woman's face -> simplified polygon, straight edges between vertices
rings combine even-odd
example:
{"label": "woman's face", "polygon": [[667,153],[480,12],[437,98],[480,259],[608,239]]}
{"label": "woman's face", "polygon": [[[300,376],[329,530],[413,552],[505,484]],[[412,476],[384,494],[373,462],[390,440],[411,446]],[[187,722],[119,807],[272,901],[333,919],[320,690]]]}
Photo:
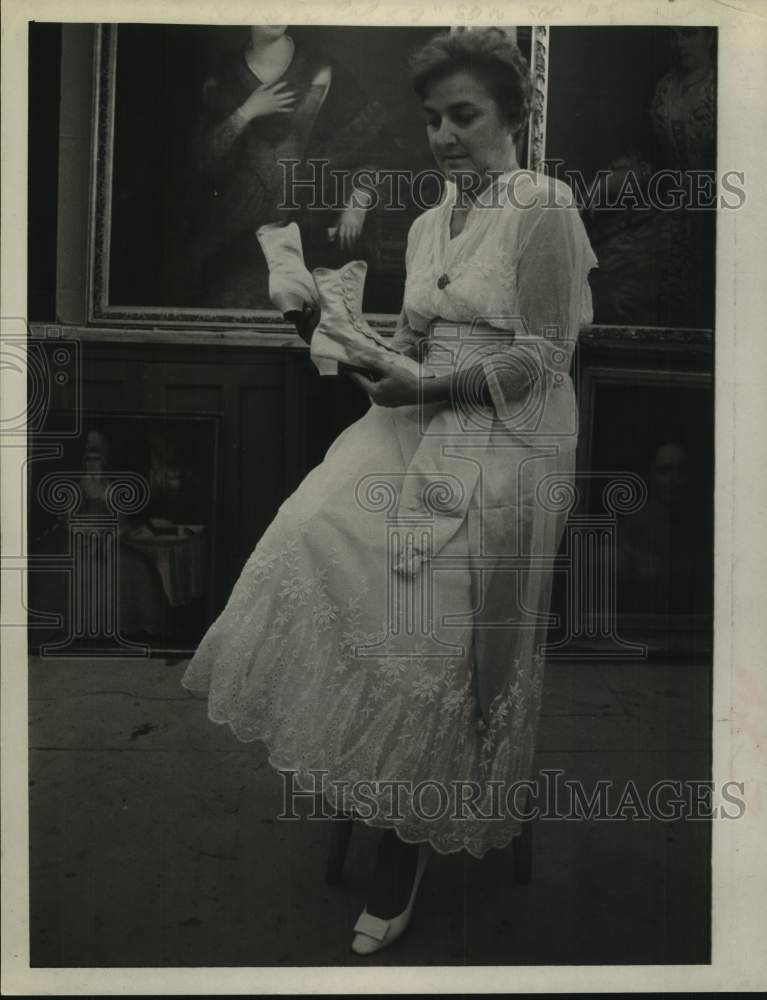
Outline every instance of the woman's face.
{"label": "woman's face", "polygon": [[704,29],[694,28],[676,29],[675,35],[679,61],[684,69],[692,69],[703,65],[710,60],[712,35]]}
{"label": "woman's face", "polygon": [[677,507],[685,501],[689,477],[687,457],[684,447],[675,443],[670,443],[660,447],[654,456],[651,474],[651,482],[654,495],[665,505],[671,507]]}
{"label": "woman's face", "polygon": [[468,71],[458,71],[435,82],[429,89],[423,104],[427,125],[427,137],[436,162],[449,181],[457,174],[468,173],[482,177],[489,171],[506,171],[516,164],[515,148],[510,125],[501,115],[495,101],[480,81]]}
{"label": "woman's face", "polygon": [[258,40],[265,43],[274,41],[285,34],[288,26],[279,26],[260,25],[251,27],[251,35]]}
{"label": "woman's face", "polygon": [[88,472],[99,472],[105,469],[107,464],[108,446],[105,436],[97,431],[90,431],[87,436],[83,460],[84,470]]}

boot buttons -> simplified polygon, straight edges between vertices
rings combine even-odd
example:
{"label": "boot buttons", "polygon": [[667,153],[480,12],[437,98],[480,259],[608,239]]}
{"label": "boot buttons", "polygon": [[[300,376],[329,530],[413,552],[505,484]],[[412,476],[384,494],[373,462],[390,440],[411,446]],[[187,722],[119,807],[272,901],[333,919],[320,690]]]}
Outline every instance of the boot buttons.
{"label": "boot buttons", "polygon": [[[356,313],[356,304],[352,290],[348,287],[343,289],[343,296],[346,306],[349,322],[356,331],[368,337],[360,319]],[[351,276],[346,275],[344,281]]]}

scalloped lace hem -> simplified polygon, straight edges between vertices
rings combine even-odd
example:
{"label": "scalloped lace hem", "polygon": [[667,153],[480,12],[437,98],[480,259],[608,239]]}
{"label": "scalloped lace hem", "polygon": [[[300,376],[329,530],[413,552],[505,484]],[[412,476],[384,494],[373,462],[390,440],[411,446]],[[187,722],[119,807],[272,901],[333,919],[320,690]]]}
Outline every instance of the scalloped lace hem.
{"label": "scalloped lace hem", "polygon": [[[398,822],[377,816],[366,818],[361,815],[355,815],[355,820],[375,829],[393,829],[400,840],[409,844],[427,843],[439,854],[445,856],[465,852],[479,861],[491,850],[506,849],[520,832],[521,820],[510,820],[506,823],[500,836],[482,836],[480,847],[476,843],[477,838],[466,838],[463,842],[446,844],[444,838],[432,838],[423,830],[417,832],[414,827],[408,827],[406,821]],[[280,758],[280,752],[271,738],[257,732],[245,736],[232,719],[215,716],[208,705],[208,720],[214,724],[227,726],[238,741],[245,743],[262,743],[267,749],[267,762],[276,771],[290,771],[299,776],[308,770]],[[205,687],[194,687],[182,680],[182,687],[191,692],[208,693]],[[327,772],[328,783],[343,782],[348,780]],[[323,795],[327,803],[334,809],[338,806],[324,791]],[[345,807],[349,809],[354,808],[354,801],[352,797]],[[301,792],[308,791],[301,787],[299,777],[296,784]],[[487,824],[499,821],[488,819]]]}

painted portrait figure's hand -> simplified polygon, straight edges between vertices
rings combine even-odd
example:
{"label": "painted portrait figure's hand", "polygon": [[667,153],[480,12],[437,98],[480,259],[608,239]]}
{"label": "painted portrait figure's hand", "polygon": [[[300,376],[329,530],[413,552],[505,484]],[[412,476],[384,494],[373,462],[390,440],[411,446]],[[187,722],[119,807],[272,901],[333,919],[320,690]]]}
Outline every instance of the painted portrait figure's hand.
{"label": "painted portrait figure's hand", "polygon": [[287,84],[283,81],[273,84],[263,84],[252,93],[240,107],[236,113],[247,123],[259,118],[275,114],[282,114],[292,112],[295,101],[295,93],[291,90],[286,90]]}
{"label": "painted portrait figure's hand", "polygon": [[342,211],[337,229],[337,236],[341,249],[346,251],[350,251],[361,235],[364,224],[366,212],[365,208],[350,206]]}

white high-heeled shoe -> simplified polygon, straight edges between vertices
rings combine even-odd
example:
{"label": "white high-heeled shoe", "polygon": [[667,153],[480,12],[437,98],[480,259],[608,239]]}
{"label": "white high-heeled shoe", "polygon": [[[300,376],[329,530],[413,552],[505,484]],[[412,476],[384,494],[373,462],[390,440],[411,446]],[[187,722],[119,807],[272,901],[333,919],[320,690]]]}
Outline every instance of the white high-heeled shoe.
{"label": "white high-heeled shoe", "polygon": [[390,365],[404,369],[420,378],[434,377],[436,373],[427,369],[414,359],[403,354],[370,326],[363,318],[362,302],[367,266],[365,261],[351,261],[338,269],[314,268],[312,275],[320,299],[321,313],[320,320],[312,335],[310,346],[310,356],[321,375],[337,374],[339,363],[368,370],[373,362],[385,366]]}
{"label": "white high-heeled shoe", "polygon": [[369,913],[365,906],[354,928],[355,935],[352,942],[352,949],[355,954],[363,956],[373,954],[393,944],[404,932],[409,924],[417,892],[430,855],[429,843],[421,843],[419,847],[418,861],[411,892],[406,908],[398,915],[388,920],[383,919]]}
{"label": "white high-heeled shoe", "polygon": [[255,233],[264,253],[269,269],[269,296],[274,306],[282,313],[297,312],[301,313],[306,303],[316,308],[320,303],[314,280],[305,266],[300,231],[296,223],[292,222],[286,225],[275,223],[263,225]]}

